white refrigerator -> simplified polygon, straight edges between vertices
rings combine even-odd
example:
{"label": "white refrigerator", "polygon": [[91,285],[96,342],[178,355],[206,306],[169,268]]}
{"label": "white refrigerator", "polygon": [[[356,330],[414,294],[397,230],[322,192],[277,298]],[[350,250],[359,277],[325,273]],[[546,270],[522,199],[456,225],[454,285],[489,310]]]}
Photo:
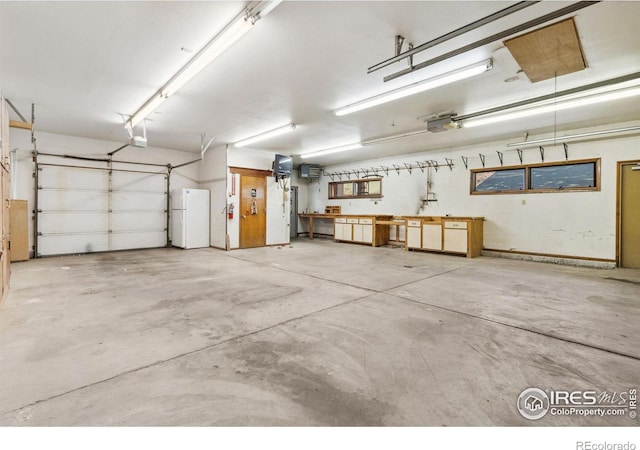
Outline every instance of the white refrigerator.
{"label": "white refrigerator", "polygon": [[173,246],[186,249],[208,247],[210,246],[210,192],[207,190],[183,188],[172,190],[171,196],[171,240]]}

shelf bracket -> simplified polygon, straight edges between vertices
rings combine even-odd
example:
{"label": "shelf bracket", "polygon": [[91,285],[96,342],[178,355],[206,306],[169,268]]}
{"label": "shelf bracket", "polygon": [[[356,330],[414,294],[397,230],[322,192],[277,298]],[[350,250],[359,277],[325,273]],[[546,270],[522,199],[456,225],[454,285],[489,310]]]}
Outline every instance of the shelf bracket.
{"label": "shelf bracket", "polygon": [[400,166],[396,165],[397,164],[392,164],[397,174],[400,175]]}
{"label": "shelf bracket", "polygon": [[544,147],[540,146],[539,147],[541,157],[541,161],[544,162]]}
{"label": "shelf bracket", "polygon": [[433,168],[438,172],[439,166],[439,165],[438,161],[434,160],[431,160],[430,163]]}
{"label": "shelf bracket", "polygon": [[565,160],[569,161],[568,160],[568,145],[567,143],[563,143],[565,158]]}
{"label": "shelf bracket", "polygon": [[502,165],[503,167],[503,160],[504,156],[503,152],[497,151],[495,152],[497,152],[501,167]]}
{"label": "shelf bracket", "polygon": [[389,167],[385,166],[381,166],[381,168],[385,173],[385,174],[388,178],[389,171]]}
{"label": "shelf bracket", "polygon": [[461,158],[465,167],[465,169],[469,170],[468,169],[468,157],[462,156],[461,157]]}
{"label": "shelf bracket", "polygon": [[482,164],[482,167],[485,168],[485,160],[486,156],[482,154],[479,154],[480,159]]}
{"label": "shelf bracket", "polygon": [[424,173],[424,168],[428,166],[428,162],[422,163],[421,163],[418,161],[416,161],[416,162],[422,173]]}
{"label": "shelf bracket", "polygon": [[516,148],[516,150],[518,154],[519,160],[522,165],[523,161],[523,152],[522,150],[518,148],[517,150]]}
{"label": "shelf bracket", "polygon": [[412,174],[412,166],[410,164],[404,163],[405,168],[409,171],[409,174]]}

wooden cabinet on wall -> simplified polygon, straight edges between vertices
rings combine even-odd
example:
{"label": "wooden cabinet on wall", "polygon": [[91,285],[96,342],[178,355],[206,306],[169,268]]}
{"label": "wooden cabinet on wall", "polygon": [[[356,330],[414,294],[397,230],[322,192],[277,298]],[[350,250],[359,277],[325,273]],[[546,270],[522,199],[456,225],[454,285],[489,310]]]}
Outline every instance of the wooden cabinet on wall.
{"label": "wooden cabinet on wall", "polygon": [[29,254],[28,219],[28,204],[27,200],[10,200],[10,216],[11,258],[10,256],[11,262],[18,261],[25,261],[29,259]]}
{"label": "wooden cabinet on wall", "polygon": [[334,221],[334,241],[358,243],[370,245],[375,247],[385,245],[389,242],[389,227],[385,224],[377,224],[376,221],[386,221],[391,220],[392,216],[388,215],[365,216],[347,215],[336,217]]}
{"label": "wooden cabinet on wall", "polygon": [[459,254],[463,254],[469,257],[475,257],[481,255],[483,246],[483,218],[459,217],[407,217],[406,221],[407,233],[406,250],[420,250]]}

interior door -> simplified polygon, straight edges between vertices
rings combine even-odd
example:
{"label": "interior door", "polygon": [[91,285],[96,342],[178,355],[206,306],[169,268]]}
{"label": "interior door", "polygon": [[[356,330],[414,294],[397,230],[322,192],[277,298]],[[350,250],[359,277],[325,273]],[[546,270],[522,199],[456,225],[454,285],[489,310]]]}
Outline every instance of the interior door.
{"label": "interior door", "polygon": [[241,175],[240,185],[241,187],[240,212],[240,248],[245,248],[262,247],[266,245],[266,178],[262,176]]}
{"label": "interior door", "polygon": [[620,267],[640,268],[640,169],[640,164],[621,164],[620,183]]}

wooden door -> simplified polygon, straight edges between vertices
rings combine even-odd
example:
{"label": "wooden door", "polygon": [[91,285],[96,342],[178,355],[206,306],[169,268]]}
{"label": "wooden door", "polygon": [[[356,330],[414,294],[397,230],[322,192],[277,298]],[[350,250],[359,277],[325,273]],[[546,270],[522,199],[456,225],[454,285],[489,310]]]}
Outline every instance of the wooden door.
{"label": "wooden door", "polygon": [[621,164],[620,181],[620,267],[640,268],[640,170],[632,170],[635,168],[640,168],[640,165],[632,164]]}
{"label": "wooden door", "polygon": [[245,248],[262,247],[266,245],[266,178],[262,176],[241,175],[240,184],[241,188],[240,211],[240,248]]}

